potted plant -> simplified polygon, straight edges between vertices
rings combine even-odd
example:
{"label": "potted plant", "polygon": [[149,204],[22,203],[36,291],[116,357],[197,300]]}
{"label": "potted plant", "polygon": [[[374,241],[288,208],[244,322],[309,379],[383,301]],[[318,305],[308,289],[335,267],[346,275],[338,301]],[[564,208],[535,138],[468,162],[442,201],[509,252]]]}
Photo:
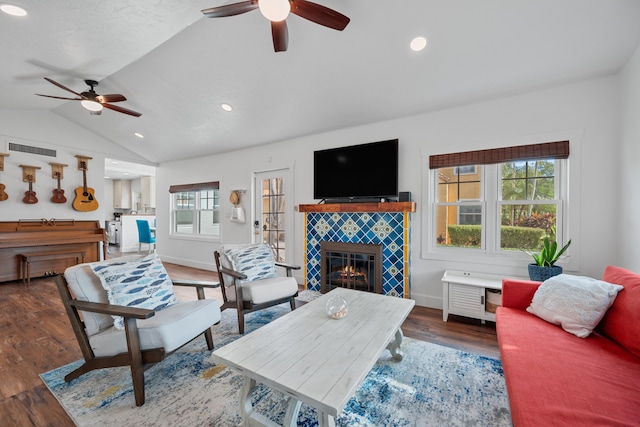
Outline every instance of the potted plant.
{"label": "potted plant", "polygon": [[563,270],[561,266],[556,266],[555,263],[563,254],[567,250],[571,243],[571,239],[560,249],[556,241],[551,241],[547,236],[543,240],[543,247],[539,253],[529,253],[533,258],[535,262],[528,265],[529,276],[531,280],[540,281],[544,281],[551,277],[561,274]]}

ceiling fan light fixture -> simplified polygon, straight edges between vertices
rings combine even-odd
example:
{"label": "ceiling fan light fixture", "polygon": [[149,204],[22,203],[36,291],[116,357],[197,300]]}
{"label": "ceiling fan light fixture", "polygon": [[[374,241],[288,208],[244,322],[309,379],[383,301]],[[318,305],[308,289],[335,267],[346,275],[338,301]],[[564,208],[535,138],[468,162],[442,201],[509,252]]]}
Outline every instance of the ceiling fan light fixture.
{"label": "ceiling fan light fixture", "polygon": [[423,36],[420,36],[413,38],[410,44],[411,49],[416,52],[421,51],[426,48],[427,44],[427,39]]}
{"label": "ceiling fan light fixture", "polygon": [[289,0],[260,0],[258,3],[259,8],[263,16],[269,20],[275,22],[284,21],[288,16],[291,8]]}
{"label": "ceiling fan light fixture", "polygon": [[26,10],[18,6],[10,4],[5,3],[1,3],[3,4],[0,4],[0,10],[9,15],[20,17],[28,15],[27,14]]}
{"label": "ceiling fan light fixture", "polygon": [[84,100],[80,102],[83,107],[91,112],[97,112],[102,110],[103,106],[99,103],[95,101],[88,100]]}

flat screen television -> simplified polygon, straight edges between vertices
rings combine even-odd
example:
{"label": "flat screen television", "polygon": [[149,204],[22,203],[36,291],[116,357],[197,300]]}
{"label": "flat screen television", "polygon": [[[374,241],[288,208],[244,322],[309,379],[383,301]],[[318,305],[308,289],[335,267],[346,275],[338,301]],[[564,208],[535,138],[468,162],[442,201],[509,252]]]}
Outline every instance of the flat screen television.
{"label": "flat screen television", "polygon": [[365,199],[393,198],[398,196],[398,139],[321,150],[314,152],[314,199],[324,199],[328,201],[355,201]]}

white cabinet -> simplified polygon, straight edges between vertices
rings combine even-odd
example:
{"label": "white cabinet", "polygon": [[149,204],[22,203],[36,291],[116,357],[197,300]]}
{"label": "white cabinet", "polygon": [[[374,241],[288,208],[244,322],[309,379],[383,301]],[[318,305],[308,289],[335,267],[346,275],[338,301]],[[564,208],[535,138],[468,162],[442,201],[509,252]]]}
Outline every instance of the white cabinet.
{"label": "white cabinet", "polygon": [[114,208],[123,209],[131,209],[131,180],[113,180]]}
{"label": "white cabinet", "polygon": [[141,186],[142,204],[141,211],[146,213],[151,211],[151,209],[155,209],[156,205],[156,184],[154,176],[142,176],[141,179]]}
{"label": "white cabinet", "polygon": [[500,294],[497,291],[501,292],[503,276],[469,272],[446,270],[442,278],[443,290],[443,321],[447,322],[449,314],[459,315],[479,319],[483,322],[487,320],[491,321],[495,321],[496,317],[494,312],[487,311],[487,296],[499,298]]}

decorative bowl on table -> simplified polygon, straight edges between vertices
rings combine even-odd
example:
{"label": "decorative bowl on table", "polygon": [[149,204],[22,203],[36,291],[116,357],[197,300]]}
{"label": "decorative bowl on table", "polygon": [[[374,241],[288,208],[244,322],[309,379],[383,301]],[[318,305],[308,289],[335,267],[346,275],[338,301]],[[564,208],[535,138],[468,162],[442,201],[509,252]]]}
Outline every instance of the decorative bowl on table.
{"label": "decorative bowl on table", "polygon": [[348,311],[348,303],[343,297],[339,295],[334,296],[330,297],[326,304],[326,310],[329,317],[333,319],[339,319],[343,318],[347,315]]}

